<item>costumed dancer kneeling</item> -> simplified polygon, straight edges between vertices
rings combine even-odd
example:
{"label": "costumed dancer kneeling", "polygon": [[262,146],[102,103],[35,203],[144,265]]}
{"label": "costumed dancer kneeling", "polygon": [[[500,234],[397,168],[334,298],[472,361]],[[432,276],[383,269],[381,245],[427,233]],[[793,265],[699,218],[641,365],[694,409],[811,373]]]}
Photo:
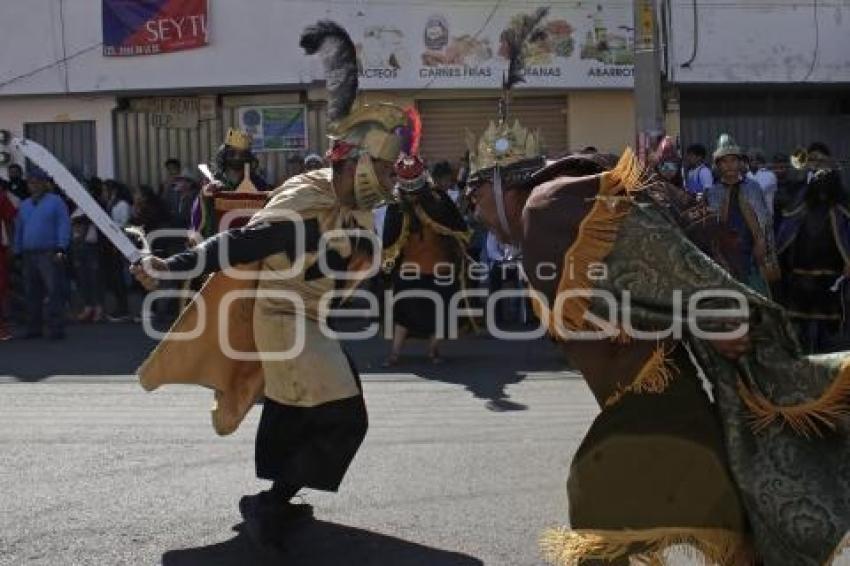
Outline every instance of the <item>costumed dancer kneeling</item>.
{"label": "costumed dancer kneeling", "polygon": [[[214,427],[219,434],[233,433],[255,401],[265,396],[256,442],[256,472],[258,477],[273,482],[270,490],[241,498],[239,506],[251,535],[261,543],[277,543],[290,527],[312,517],[312,507],[290,501],[302,487],[336,492],[367,431],[367,413],[357,372],[338,342],[325,334],[328,304],[343,282],[334,275],[344,271],[365,273],[373,252],[360,237],[328,235],[330,231],[372,230],[372,208],[391,198],[393,166],[411,133],[407,111],[390,104],[353,106],[357,89],[357,66],[354,46],[346,31],[333,22],[324,21],[306,29],[300,43],[309,55],[321,51],[328,75],[331,167],[295,176],[273,192],[268,203],[243,227],[224,231],[188,251],[163,260],[148,258],[133,272],[149,288],[169,272],[215,272],[138,372],[143,386],[150,391],[165,383],[197,383],[215,389]],[[193,340],[179,340],[179,334],[194,329],[201,320],[202,334]]]}
{"label": "costumed dancer kneeling", "polygon": [[[815,566],[830,562],[841,549],[850,521],[850,354],[803,357],[784,310],[730,275],[688,236],[718,220],[705,206],[701,219],[678,207],[680,190],[648,174],[629,149],[619,160],[596,154],[571,156],[542,168],[536,134],[506,120],[507,91],[499,118],[472,147],[468,192],[480,220],[505,241],[522,247],[524,265],[539,316],[587,383],[602,409],[574,456],[567,483],[571,528],[552,529],[542,537],[547,558],[558,564],[628,564],[631,557],[661,565],[670,546],[689,545],[710,563],[728,565],[750,564]],[[520,78],[523,37],[510,37],[511,61],[507,87]],[[723,320],[697,308],[724,310],[743,335],[728,332]],[[700,368],[711,385],[713,400],[706,394],[697,375]],[[722,219],[714,231],[727,229]]]}

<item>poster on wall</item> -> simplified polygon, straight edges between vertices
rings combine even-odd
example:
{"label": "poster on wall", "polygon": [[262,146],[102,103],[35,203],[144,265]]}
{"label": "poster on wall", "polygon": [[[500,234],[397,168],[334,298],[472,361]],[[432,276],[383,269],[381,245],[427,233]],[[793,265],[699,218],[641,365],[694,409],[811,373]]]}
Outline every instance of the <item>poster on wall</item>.
{"label": "poster on wall", "polygon": [[252,151],[305,151],[307,147],[306,107],[299,105],[281,105],[279,106],[260,106],[242,107],[238,109],[239,128],[252,135]]}
{"label": "poster on wall", "polygon": [[102,0],[103,42],[103,55],[111,57],[148,55],[173,52],[202,47],[208,44],[208,9],[207,0]]}
{"label": "poster on wall", "polygon": [[[512,4],[498,5],[491,11],[460,3],[446,4],[436,2],[414,6],[383,6],[372,9],[367,2],[351,14],[340,14],[340,20],[345,21],[357,49],[361,83],[364,88],[384,89],[401,88],[498,88],[508,64],[505,36],[535,12],[537,6]],[[541,32],[524,45],[526,86],[572,88],[629,88],[633,86],[634,52],[634,33],[633,14],[630,3],[581,3],[552,5],[540,25]]]}

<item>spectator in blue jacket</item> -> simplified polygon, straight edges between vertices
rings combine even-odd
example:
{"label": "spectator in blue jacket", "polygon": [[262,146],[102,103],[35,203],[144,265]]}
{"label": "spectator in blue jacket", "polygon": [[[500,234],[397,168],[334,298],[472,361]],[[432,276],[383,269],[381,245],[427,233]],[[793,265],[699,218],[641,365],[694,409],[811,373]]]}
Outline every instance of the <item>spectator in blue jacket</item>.
{"label": "spectator in blue jacket", "polygon": [[15,230],[14,253],[23,258],[24,278],[26,289],[28,316],[26,338],[35,338],[43,336],[43,310],[45,293],[47,296],[47,321],[48,337],[52,339],[64,338],[64,311],[66,282],[65,259],[70,240],[70,219],[67,207],[60,196],[49,191],[49,177],[42,171],[36,170],[29,177],[29,189],[32,195],[21,203]]}

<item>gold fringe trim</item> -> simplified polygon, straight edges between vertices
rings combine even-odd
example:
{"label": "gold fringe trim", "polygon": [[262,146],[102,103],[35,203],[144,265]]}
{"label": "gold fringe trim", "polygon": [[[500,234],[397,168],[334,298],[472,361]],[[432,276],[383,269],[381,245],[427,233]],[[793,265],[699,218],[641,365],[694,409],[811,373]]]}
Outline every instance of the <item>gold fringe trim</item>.
{"label": "gold fringe trim", "polygon": [[419,203],[413,205],[413,209],[418,219],[426,226],[427,226],[440,236],[447,236],[459,241],[465,245],[470,242],[472,234],[471,230],[453,230],[436,222],[426,214]]}
{"label": "gold fringe trim", "polygon": [[825,564],[825,566],[831,566],[835,564],[836,560],[841,557],[846,550],[850,549],[850,533],[848,533],[841,542],[836,548],[830,557]]}
{"label": "gold fringe trim", "polygon": [[605,409],[619,402],[626,394],[659,394],[664,392],[680,370],[669,357],[676,345],[660,343],[653,352],[636,377],[629,386],[618,388],[604,403]]}
{"label": "gold fringe trim", "polygon": [[751,390],[739,377],[737,386],[739,395],[752,414],[752,425],[754,432],[758,433],[778,421],[783,425],[787,425],[798,434],[807,438],[823,436],[823,427],[836,431],[838,421],[850,417],[850,362],[845,362],[841,367],[836,378],[829,387],[819,398],[793,406],[782,406],[773,404],[759,392]]}
{"label": "gold fringe trim", "polygon": [[[592,282],[589,277],[590,264],[603,262],[610,253],[616,241],[620,225],[631,211],[631,193],[644,189],[648,181],[647,172],[631,149],[627,148],[615,168],[599,175],[599,190],[592,209],[579,226],[577,238],[565,253],[564,268],[557,290],[558,294],[565,292],[593,288]],[[589,306],[589,297],[572,297],[564,302],[560,313],[553,313],[548,323],[549,332],[557,338],[564,339],[562,330],[574,331],[586,328],[584,316]],[[543,312],[542,306],[535,301],[534,309],[539,317]]]}
{"label": "gold fringe trim", "polygon": [[679,528],[662,528],[639,530],[571,530],[567,528],[548,529],[541,538],[540,543],[544,559],[550,563],[559,566],[577,566],[584,560],[613,561],[627,556],[639,564],[663,566],[666,562],[664,554],[671,546],[687,545],[690,560],[695,564],[727,566],[747,566],[755,564],[755,554],[749,540],[738,532],[721,529]]}
{"label": "gold fringe trim", "polygon": [[617,335],[612,337],[610,340],[615,343],[621,345],[627,345],[631,343],[633,339],[629,335],[625,330],[622,325],[618,325],[618,331]]}
{"label": "gold fringe trim", "polygon": [[402,227],[398,238],[390,247],[386,248],[382,251],[382,270],[386,273],[390,273],[394,269],[397,259],[400,254],[403,247],[406,243],[409,237],[410,231],[410,220],[408,214],[402,213]]}

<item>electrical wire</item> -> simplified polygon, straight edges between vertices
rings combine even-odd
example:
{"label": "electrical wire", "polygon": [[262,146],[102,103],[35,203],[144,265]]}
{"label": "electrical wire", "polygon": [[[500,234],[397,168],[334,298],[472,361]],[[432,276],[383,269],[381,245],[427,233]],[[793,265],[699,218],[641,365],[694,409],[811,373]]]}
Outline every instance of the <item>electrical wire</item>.
{"label": "electrical wire", "polygon": [[1,89],[15,82],[28,78],[41,72],[52,68],[67,62],[102,46],[103,46],[103,42],[99,42],[90,46],[80,50],[60,59],[43,66],[0,82],[0,89]]}
{"label": "electrical wire", "polygon": [[810,68],[801,82],[806,82],[812,75],[816,67],[819,49],[819,30],[818,7],[819,7],[818,0],[814,0],[813,14],[815,30],[815,41]]}
{"label": "electrical wire", "polygon": [[698,9],[697,0],[692,0],[693,10],[693,48],[691,56],[685,63],[681,64],[680,68],[689,68],[697,56],[698,50],[699,35],[698,14]]}
{"label": "electrical wire", "polygon": [[59,13],[61,37],[62,55],[64,74],[64,80],[65,92],[66,94],[70,92],[69,83],[69,78],[67,60],[67,48],[65,36],[64,7],[64,0],[59,0]]}

